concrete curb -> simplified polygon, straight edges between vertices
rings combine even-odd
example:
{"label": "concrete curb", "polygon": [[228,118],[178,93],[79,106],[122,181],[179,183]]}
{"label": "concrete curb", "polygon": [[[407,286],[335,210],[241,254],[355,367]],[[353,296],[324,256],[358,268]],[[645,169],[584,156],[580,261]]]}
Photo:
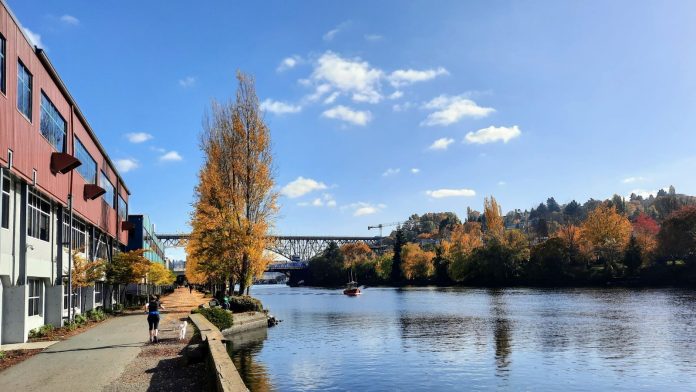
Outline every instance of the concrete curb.
{"label": "concrete curb", "polygon": [[199,314],[192,314],[188,316],[192,322],[200,331],[202,340],[207,343],[211,368],[214,371],[218,392],[238,392],[242,391],[247,392],[248,390],[244,383],[226,349],[225,340],[220,330],[211,323],[203,316]]}

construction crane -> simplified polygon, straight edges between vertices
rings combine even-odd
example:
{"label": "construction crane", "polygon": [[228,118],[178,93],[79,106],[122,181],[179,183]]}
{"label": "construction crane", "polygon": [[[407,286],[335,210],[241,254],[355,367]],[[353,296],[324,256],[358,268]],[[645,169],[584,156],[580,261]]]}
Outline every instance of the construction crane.
{"label": "construction crane", "polygon": [[382,231],[384,227],[390,227],[397,226],[397,227],[401,226],[404,222],[393,222],[391,223],[381,223],[376,225],[368,226],[368,230],[377,229],[379,229],[380,245],[381,247],[381,242],[383,237],[383,233]]}

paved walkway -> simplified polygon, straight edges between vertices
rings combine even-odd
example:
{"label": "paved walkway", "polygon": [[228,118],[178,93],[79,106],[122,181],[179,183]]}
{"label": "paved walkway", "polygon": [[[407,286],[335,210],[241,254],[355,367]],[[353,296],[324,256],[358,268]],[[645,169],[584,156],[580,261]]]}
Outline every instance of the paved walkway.
{"label": "paved walkway", "polygon": [[[160,349],[162,345],[149,345],[146,318],[144,314],[133,314],[110,319],[80,334],[55,344],[44,351],[12,367],[0,372],[0,384],[2,391],[97,391],[105,389],[116,390],[160,390],[149,385],[155,380],[156,371],[152,369],[142,369],[151,372],[127,388],[115,387],[120,376],[131,368],[144,347]],[[184,316],[192,308],[205,301],[200,293],[189,294],[188,289],[180,288],[173,295],[163,298],[163,306],[174,313],[162,314],[160,337],[166,347],[168,341],[178,347],[185,343],[177,344],[179,318]],[[157,355],[150,355],[156,367],[158,363]],[[191,336],[193,328],[189,328],[188,335]]]}

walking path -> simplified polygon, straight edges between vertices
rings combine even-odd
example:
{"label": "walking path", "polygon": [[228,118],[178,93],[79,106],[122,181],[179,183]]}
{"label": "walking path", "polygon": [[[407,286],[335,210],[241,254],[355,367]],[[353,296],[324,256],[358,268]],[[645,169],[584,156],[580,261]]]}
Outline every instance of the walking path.
{"label": "walking path", "polygon": [[[188,328],[187,339],[178,341],[178,319],[186,317],[190,309],[205,301],[200,293],[189,294],[188,289],[181,288],[163,299],[163,306],[172,312],[162,314],[160,326],[160,344],[149,344],[145,314],[133,314],[113,318],[80,334],[55,344],[44,351],[0,373],[0,384],[4,391],[97,391],[101,390],[118,391],[141,391],[172,390],[172,385],[165,386],[166,381],[190,384],[174,384],[174,390],[205,390],[203,371],[192,366],[184,367],[179,354],[192,334],[193,328]],[[188,377],[188,381],[178,375]]]}

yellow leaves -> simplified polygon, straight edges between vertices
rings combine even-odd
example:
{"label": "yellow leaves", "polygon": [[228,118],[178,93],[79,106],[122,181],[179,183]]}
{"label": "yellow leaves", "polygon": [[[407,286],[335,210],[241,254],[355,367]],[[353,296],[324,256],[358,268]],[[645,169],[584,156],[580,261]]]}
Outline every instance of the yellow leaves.
{"label": "yellow leaves", "polygon": [[112,262],[107,265],[107,278],[111,283],[116,284],[138,283],[147,276],[146,275],[150,268],[150,261],[143,256],[145,248],[126,252],[119,252],[114,255]]}
{"label": "yellow leaves", "polygon": [[175,277],[172,271],[168,270],[165,266],[159,263],[150,262],[149,267],[147,274],[147,282],[152,284],[159,285],[170,285],[174,283]]}
{"label": "yellow leaves", "polygon": [[93,286],[95,282],[104,278],[106,263],[101,259],[97,259],[92,262],[89,261],[77,251],[72,251],[72,287],[79,288]]}
{"label": "yellow leaves", "polygon": [[502,238],[504,230],[504,222],[501,209],[495,198],[492,195],[489,199],[487,196],[484,200],[484,215],[486,231],[485,231],[487,238],[500,240]]}
{"label": "yellow leaves", "polygon": [[344,257],[344,267],[349,268],[374,258],[374,254],[368,245],[363,242],[358,242],[352,243],[345,244],[341,247],[341,251]]}
{"label": "yellow leaves", "polygon": [[600,205],[589,213],[587,219],[583,222],[581,235],[583,240],[585,240],[597,257],[614,257],[625,248],[630,238],[632,230],[632,226],[628,219],[622,215],[616,212],[615,208],[604,205]]}
{"label": "yellow leaves", "polygon": [[435,256],[434,252],[426,251],[422,250],[418,244],[414,243],[406,243],[401,249],[401,265],[404,276],[409,280],[421,278],[428,278],[432,276],[434,272],[433,260]]}

